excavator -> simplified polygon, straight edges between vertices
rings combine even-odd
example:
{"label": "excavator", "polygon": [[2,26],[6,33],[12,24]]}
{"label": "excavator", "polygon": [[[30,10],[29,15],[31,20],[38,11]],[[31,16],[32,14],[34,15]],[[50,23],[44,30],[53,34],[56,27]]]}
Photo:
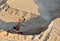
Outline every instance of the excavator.
{"label": "excavator", "polygon": [[15,26],[12,27],[14,28],[8,31],[12,33],[22,34],[24,33],[20,31],[20,26],[21,28],[22,24],[25,20],[24,16],[20,17],[22,18],[19,18],[18,24]]}

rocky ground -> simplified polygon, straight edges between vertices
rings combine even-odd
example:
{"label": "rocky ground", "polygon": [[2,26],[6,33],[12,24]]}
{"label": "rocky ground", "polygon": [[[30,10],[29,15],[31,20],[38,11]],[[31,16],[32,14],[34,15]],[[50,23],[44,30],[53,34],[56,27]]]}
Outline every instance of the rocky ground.
{"label": "rocky ground", "polygon": [[0,30],[0,41],[59,41],[60,39],[60,27],[59,29],[60,25],[60,18],[58,18],[53,21],[51,23],[48,27],[49,27],[47,30],[37,35],[25,35],[17,34],[13,34],[3,30]]}
{"label": "rocky ground", "polygon": [[[37,8],[38,8],[37,5],[34,2],[33,0],[27,0],[26,2],[25,0],[23,1],[23,0],[18,0],[18,1],[16,0],[13,1],[13,0],[0,0],[0,41],[60,41],[60,28],[59,27],[60,27],[60,18],[56,18],[56,17],[59,17],[60,15],[59,13],[60,13],[60,9],[57,9],[53,13],[55,13],[55,14],[52,14],[52,16],[51,16],[53,18],[51,22],[46,21],[44,18],[38,13],[38,9]],[[23,22],[20,30],[23,32],[23,34],[11,33],[7,31],[10,30],[13,28],[13,26],[17,25],[18,19],[21,18],[23,16],[25,17],[25,21]],[[30,5],[27,4],[28,2]],[[59,14],[57,15],[57,13]],[[31,4],[33,4],[31,5]],[[19,2],[18,2],[19,1]],[[16,6],[17,5],[17,6]]]}

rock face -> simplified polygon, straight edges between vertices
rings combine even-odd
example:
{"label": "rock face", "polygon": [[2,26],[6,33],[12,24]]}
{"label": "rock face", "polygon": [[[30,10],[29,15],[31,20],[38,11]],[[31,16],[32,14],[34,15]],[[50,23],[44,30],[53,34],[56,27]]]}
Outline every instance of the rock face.
{"label": "rock face", "polygon": [[[24,0],[13,0],[15,1],[11,0],[0,0],[0,41],[60,41],[60,27],[59,29],[60,25],[60,18],[57,17],[60,17],[60,13],[59,15],[60,11],[60,3],[59,5],[60,1],[60,0],[36,0],[32,1],[34,0],[26,0],[28,1]],[[25,17],[25,21],[23,22],[20,30],[23,32],[23,35],[19,34],[20,35],[16,34],[13,34],[7,31],[13,28],[13,26],[17,25],[18,19],[22,17],[23,15]],[[37,7],[34,2],[35,1],[36,3],[38,6],[38,9],[37,10]],[[39,9],[39,12],[38,14],[38,10]]]}
{"label": "rock face", "polygon": [[[34,32],[34,33],[37,33],[38,30],[41,29],[48,25],[48,22],[43,18],[40,16],[40,14],[36,13],[25,11],[24,10],[16,9],[16,8],[10,7],[10,5],[13,5],[8,3],[9,2],[9,0],[2,0],[0,4],[2,4],[2,5],[0,5],[0,12],[1,14],[0,14],[0,19],[1,19],[1,21],[3,21],[4,26],[3,27],[1,26],[1,29],[4,28],[4,30],[6,30],[5,27],[8,28],[9,27],[9,29],[8,30],[11,29],[15,25],[17,24],[19,18],[21,18],[23,16],[25,17],[25,22],[22,23],[21,30],[22,32],[27,33],[27,31],[29,31],[29,33],[31,33],[32,34]],[[5,2],[2,4],[2,2]],[[39,29],[36,29],[36,28],[39,28]],[[41,32],[40,30],[39,32]],[[7,25],[8,24],[8,26]],[[41,25],[41,24],[43,24]],[[4,26],[6,26],[4,27]],[[24,30],[24,29],[26,29]],[[11,0],[12,1],[12,0]],[[35,28],[35,29],[34,29]],[[34,30],[33,30],[34,29]]]}
{"label": "rock face", "polygon": [[23,35],[19,34],[18,36],[18,34],[14,34],[6,32],[7,31],[0,30],[0,40],[3,41],[60,41],[60,27],[59,29],[60,25],[60,18],[56,18],[58,19],[53,20],[49,26],[48,25],[48,29],[41,33],[37,35]]}
{"label": "rock face", "polygon": [[[12,15],[12,17],[11,20],[17,20],[17,18],[23,17],[22,16],[25,16],[25,17],[27,16],[30,15],[31,17],[37,16],[38,14],[31,13],[20,9],[15,9],[16,8],[10,7],[10,5],[7,2],[10,2],[8,0],[2,0],[0,4],[0,13],[3,13],[2,15],[4,16],[4,13],[6,13],[5,15],[8,15],[8,17]],[[16,19],[13,19],[13,16],[15,16]],[[5,21],[9,21],[10,19]],[[5,12],[3,13],[3,12]],[[29,13],[30,13],[30,14]],[[32,16],[31,15],[32,15]],[[6,16],[5,17],[6,17]],[[8,18],[7,18],[8,19]],[[28,18],[27,18],[28,19]],[[11,21],[10,22],[11,22]]]}
{"label": "rock face", "polygon": [[60,41],[60,27],[59,29],[60,25],[60,18],[56,18],[58,19],[53,20],[48,27],[48,28],[44,33],[40,40],[41,41]]}
{"label": "rock face", "polygon": [[58,17],[60,17],[60,0],[34,0],[35,2],[38,6],[38,8],[40,15],[48,21],[52,20]]}

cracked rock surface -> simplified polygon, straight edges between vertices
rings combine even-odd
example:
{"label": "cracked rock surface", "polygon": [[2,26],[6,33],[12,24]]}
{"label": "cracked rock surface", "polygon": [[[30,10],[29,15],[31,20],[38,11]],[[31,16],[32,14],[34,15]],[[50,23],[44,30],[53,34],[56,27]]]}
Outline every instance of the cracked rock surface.
{"label": "cracked rock surface", "polygon": [[[48,6],[46,3],[44,7],[44,4],[41,4],[42,9],[41,9],[43,13],[43,15],[41,15],[38,13],[38,9],[36,8],[40,7],[36,5],[33,0],[17,0],[19,1],[15,0],[14,1],[12,0],[0,0],[0,41],[60,41],[60,27],[59,29],[60,25],[60,17],[59,19],[60,15],[60,6],[59,8],[60,5],[58,7],[57,3],[60,4],[58,3],[60,2],[57,1],[56,6],[57,5],[56,9],[54,8],[52,8],[56,5],[54,4],[54,6],[50,5],[53,7],[50,9],[49,4]],[[13,27],[13,26],[17,25],[18,19],[22,17],[23,15],[25,17],[25,21],[23,22],[20,30],[24,33],[22,34],[17,34],[8,32],[9,29],[10,31]],[[49,3],[52,1],[44,1],[44,0],[40,2],[44,3],[45,2]],[[52,18],[51,21],[47,21],[47,19],[44,19],[47,17],[48,19]],[[47,7],[46,9],[46,6],[49,7],[49,10],[48,9]],[[52,2],[55,3],[55,2],[56,0]],[[46,13],[48,12],[49,11],[49,12],[50,14]],[[51,14],[51,16],[49,15]],[[44,15],[46,16],[43,16]]]}

